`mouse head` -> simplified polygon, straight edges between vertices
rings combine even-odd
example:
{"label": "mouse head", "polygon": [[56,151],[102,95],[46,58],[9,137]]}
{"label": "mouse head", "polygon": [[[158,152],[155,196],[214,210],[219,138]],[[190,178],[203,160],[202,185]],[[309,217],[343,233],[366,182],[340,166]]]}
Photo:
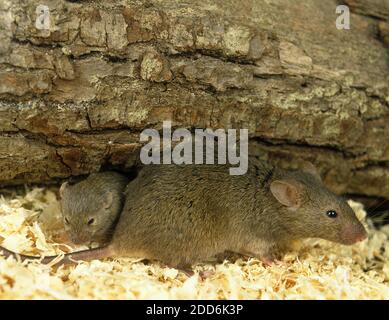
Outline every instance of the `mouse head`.
{"label": "mouse head", "polygon": [[72,240],[75,244],[89,244],[93,242],[104,243],[108,242],[111,236],[115,224],[119,216],[122,207],[121,198],[115,194],[113,190],[101,190],[92,187],[88,179],[71,186],[68,182],[63,183],[60,189],[61,202],[61,207],[65,228],[69,233]]}
{"label": "mouse head", "polygon": [[354,212],[344,199],[336,195],[326,188],[322,182],[320,177],[313,165],[309,163],[304,165],[302,170],[288,172],[280,179],[273,181],[270,186],[270,191],[277,201],[281,204],[282,218],[282,223],[285,224],[285,229],[289,230],[297,238],[301,238],[316,237],[348,245],[361,241],[367,237],[366,230],[356,216]]}

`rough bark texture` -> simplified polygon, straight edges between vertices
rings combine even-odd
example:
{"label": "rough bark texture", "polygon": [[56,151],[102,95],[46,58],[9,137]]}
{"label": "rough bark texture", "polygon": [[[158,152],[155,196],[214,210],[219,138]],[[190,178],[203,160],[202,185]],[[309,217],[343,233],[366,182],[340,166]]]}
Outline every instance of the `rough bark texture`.
{"label": "rough bark texture", "polygon": [[139,132],[147,127],[161,128],[162,120],[172,119],[175,127],[202,128],[249,128],[252,152],[283,166],[293,166],[301,159],[310,160],[317,164],[328,185],[338,192],[389,198],[389,69],[388,65],[389,13],[389,0],[344,0],[351,10],[351,30],[338,30],[335,26],[335,8],[338,2],[330,0],[291,1],[287,0],[199,1],[156,0],[144,1],[44,1],[51,8],[51,30],[35,29],[36,6],[43,1],[0,0],[0,182],[5,185],[29,182],[51,182],[68,177],[97,171],[102,167],[112,166],[125,170],[132,166],[139,148]]}

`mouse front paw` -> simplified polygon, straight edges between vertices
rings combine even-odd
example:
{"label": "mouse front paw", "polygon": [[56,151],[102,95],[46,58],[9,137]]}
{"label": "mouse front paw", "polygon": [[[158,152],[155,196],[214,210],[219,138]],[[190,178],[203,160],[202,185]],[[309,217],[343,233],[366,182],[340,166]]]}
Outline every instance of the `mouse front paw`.
{"label": "mouse front paw", "polygon": [[263,265],[267,267],[269,266],[280,265],[284,265],[284,263],[282,260],[283,255],[282,252],[276,251],[269,252],[265,251],[267,252],[263,252],[260,254],[255,255],[263,264]]}
{"label": "mouse front paw", "polygon": [[279,259],[271,258],[264,256],[266,257],[261,257],[259,258],[261,262],[262,262],[265,267],[276,266],[274,265],[281,266],[286,266],[286,263]]}
{"label": "mouse front paw", "polygon": [[265,256],[261,256],[260,258],[259,256],[259,260],[263,263],[264,266],[271,266],[275,264],[277,260],[272,258],[273,257]]}

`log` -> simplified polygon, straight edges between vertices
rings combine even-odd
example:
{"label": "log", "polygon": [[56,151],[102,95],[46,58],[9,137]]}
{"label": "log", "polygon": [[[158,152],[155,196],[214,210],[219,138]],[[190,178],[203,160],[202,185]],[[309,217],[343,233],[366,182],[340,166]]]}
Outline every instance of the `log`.
{"label": "log", "polygon": [[36,28],[37,7],[42,1],[0,0],[0,182],[3,186],[30,183],[48,183],[109,168],[128,171],[135,165],[140,146],[139,133],[146,128],[160,129],[163,120],[172,120],[174,127],[195,128],[249,128],[250,153],[284,167],[296,166],[300,160],[309,160],[317,165],[326,183],[336,192],[371,197],[389,198],[389,105],[388,28],[389,6],[387,0],[348,0],[344,2],[350,9],[350,29],[338,30],[335,25],[337,0],[314,0],[299,2],[286,0],[200,1],[71,1],[53,0],[44,2],[50,9],[50,29]]}

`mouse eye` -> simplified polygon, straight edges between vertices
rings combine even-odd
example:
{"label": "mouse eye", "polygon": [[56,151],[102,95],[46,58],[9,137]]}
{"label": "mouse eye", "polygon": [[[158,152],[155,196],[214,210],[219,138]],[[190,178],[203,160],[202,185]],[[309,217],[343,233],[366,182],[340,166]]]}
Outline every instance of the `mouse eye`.
{"label": "mouse eye", "polygon": [[96,219],[92,218],[86,223],[89,225],[90,225],[94,224],[95,220]]}
{"label": "mouse eye", "polygon": [[330,210],[326,212],[326,215],[331,218],[336,218],[338,214],[337,213],[335,210]]}
{"label": "mouse eye", "polygon": [[64,222],[65,220],[65,224],[69,224],[69,220],[65,217]]}

